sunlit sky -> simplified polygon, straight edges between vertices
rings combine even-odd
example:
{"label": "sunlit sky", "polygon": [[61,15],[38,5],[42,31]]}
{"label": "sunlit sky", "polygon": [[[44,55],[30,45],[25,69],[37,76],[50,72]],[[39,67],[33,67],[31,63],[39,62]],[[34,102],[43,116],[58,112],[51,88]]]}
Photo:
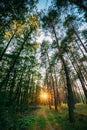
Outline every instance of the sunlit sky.
{"label": "sunlit sky", "polygon": [[52,39],[50,34],[47,36],[45,36],[44,32],[41,32],[37,38],[37,42],[40,43],[44,40],[46,40],[52,42]]}
{"label": "sunlit sky", "polygon": [[38,6],[38,10],[45,9],[46,9],[51,5],[51,1],[53,0],[39,0]]}

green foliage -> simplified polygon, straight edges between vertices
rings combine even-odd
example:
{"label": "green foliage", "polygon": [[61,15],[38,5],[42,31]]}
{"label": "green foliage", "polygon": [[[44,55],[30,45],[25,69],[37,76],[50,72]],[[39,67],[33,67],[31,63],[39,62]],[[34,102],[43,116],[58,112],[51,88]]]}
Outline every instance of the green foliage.
{"label": "green foliage", "polygon": [[68,2],[68,0],[64,1],[66,0],[55,0],[55,3],[57,6],[58,7],[66,6]]}
{"label": "green foliage", "polygon": [[[47,15],[45,15],[42,17],[42,21],[43,21],[42,25],[45,29],[47,27],[49,30],[52,26],[53,28],[53,26],[57,21],[58,14],[56,10],[52,9],[53,10],[49,10]],[[49,27],[50,27],[50,28],[49,29]]]}
{"label": "green foliage", "polygon": [[27,117],[20,118],[16,120],[15,125],[15,129],[18,130],[25,130],[29,129],[32,130],[32,124],[33,126],[35,122],[35,118],[32,114],[31,116]]}
{"label": "green foliage", "polygon": [[86,109],[86,106],[85,106],[81,104],[82,105],[77,105],[76,107],[76,111],[78,111],[77,113],[76,112],[75,116],[76,122],[74,124],[69,122],[67,114],[67,108],[64,106],[61,107],[61,111],[63,112],[57,113],[56,113],[53,109],[50,113],[48,109],[47,111],[47,115],[49,120],[56,129],[60,129],[65,130],[69,129],[72,130],[77,130],[79,127],[79,130],[87,129],[87,124],[86,126],[87,120],[87,116],[82,115],[78,114],[77,114],[79,112],[80,114],[82,110],[83,112],[85,107]]}
{"label": "green foliage", "polygon": [[55,39],[52,43],[51,47],[53,48],[57,48],[57,45]]}
{"label": "green foliage", "polygon": [[51,56],[50,65],[53,66],[54,66],[59,59],[58,54],[57,52],[55,53]]}
{"label": "green foliage", "polygon": [[87,23],[87,12],[85,12],[84,17]]}
{"label": "green foliage", "polygon": [[61,46],[60,47],[63,54],[66,52],[69,52],[71,48],[70,43],[70,39],[67,38],[69,37],[65,37],[61,42]]}
{"label": "green foliage", "polygon": [[60,8],[64,7],[62,8],[67,7],[70,5],[72,6],[75,5],[80,9],[85,10],[83,11],[87,11],[86,4],[87,6],[87,1],[85,0],[78,0],[80,1],[76,0],[55,0],[55,3],[58,8]]}
{"label": "green foliage", "polygon": [[87,29],[86,29],[82,31],[82,33],[86,38],[87,34]]}
{"label": "green foliage", "polygon": [[39,129],[45,130],[44,129],[46,126],[46,121],[44,117],[43,116],[39,116],[37,119],[38,124],[37,122],[38,128]]}
{"label": "green foliage", "polygon": [[72,27],[72,24],[75,19],[75,17],[70,15],[68,15],[65,19],[65,21],[63,25],[66,27],[70,25],[70,23]]}
{"label": "green foliage", "polygon": [[7,130],[11,128],[13,128],[14,124],[14,120],[13,122],[14,118],[14,116],[12,112],[12,108],[11,107],[1,106],[0,109],[0,129],[2,130],[6,129]]}

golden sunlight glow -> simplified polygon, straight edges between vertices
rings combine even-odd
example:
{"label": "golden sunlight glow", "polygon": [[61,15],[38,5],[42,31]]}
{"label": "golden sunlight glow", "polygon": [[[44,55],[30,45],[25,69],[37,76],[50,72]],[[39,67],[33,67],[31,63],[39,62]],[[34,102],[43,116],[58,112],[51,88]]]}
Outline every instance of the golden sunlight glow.
{"label": "golden sunlight glow", "polygon": [[41,99],[46,100],[48,98],[48,94],[44,92],[42,93],[41,94]]}
{"label": "golden sunlight glow", "polygon": [[44,92],[42,96],[45,100],[47,98],[47,94],[45,93]]}

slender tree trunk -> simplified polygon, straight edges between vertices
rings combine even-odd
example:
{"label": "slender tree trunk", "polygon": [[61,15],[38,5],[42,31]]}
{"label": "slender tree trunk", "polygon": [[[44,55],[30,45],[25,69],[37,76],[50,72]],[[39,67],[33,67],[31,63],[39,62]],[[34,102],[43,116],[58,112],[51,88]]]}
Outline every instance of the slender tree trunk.
{"label": "slender tree trunk", "polygon": [[[27,99],[29,95],[29,93],[30,83],[31,75],[30,73],[28,76],[28,80],[27,87],[28,85],[27,95]],[[27,100],[27,105],[28,103],[28,98]]]}
{"label": "slender tree trunk", "polygon": [[[30,96],[28,92],[29,92],[30,84],[31,75],[29,73],[28,77],[28,81],[26,82],[25,80],[25,84],[23,97],[22,106],[24,105],[28,106],[28,96]],[[32,86],[33,88],[35,87],[33,86]],[[32,95],[34,95],[33,93]]]}
{"label": "slender tree trunk", "polygon": [[24,71],[23,69],[18,83],[17,86],[14,98],[14,101],[18,103],[16,104],[19,105],[21,100],[20,101],[21,90],[22,86],[22,82]]}
{"label": "slender tree trunk", "polygon": [[[87,73],[87,70],[84,65],[83,62],[81,62],[79,61],[80,57],[78,54],[77,52],[77,54],[78,62],[85,74],[86,75],[84,75],[87,80],[87,75],[86,77]],[[87,58],[84,53],[77,40],[76,41],[76,42],[83,55],[85,59],[86,62],[87,60]]]}
{"label": "slender tree trunk", "polygon": [[[64,96],[64,100],[65,98],[66,100],[63,101],[67,102],[67,91],[66,88],[67,88],[66,85],[66,81],[65,76],[63,71],[62,70],[61,72],[62,83],[63,81],[62,85],[63,84],[62,88],[64,91],[63,92]],[[63,68],[61,69],[63,70]]]}
{"label": "slender tree trunk", "polygon": [[10,39],[7,44],[0,57],[0,61],[1,61],[7,49],[15,35],[17,30],[15,30],[15,31]]}
{"label": "slender tree trunk", "polygon": [[73,51],[70,51],[73,58],[73,60],[75,63],[78,70],[77,70],[80,75],[80,76],[82,79],[86,87],[86,82],[83,74],[77,61],[73,53],[71,52]]}
{"label": "slender tree trunk", "polygon": [[59,45],[58,40],[54,26],[53,27],[53,33],[54,33],[57,46],[60,59],[63,65],[66,77],[66,82],[68,93],[68,104],[69,114],[69,118],[70,122],[74,122],[75,118],[74,117],[74,102],[73,93],[71,85],[70,78],[69,74],[68,69],[63,56],[60,49]]}
{"label": "slender tree trunk", "polygon": [[52,73],[52,68],[50,64],[49,56],[47,50],[46,51],[48,60],[51,73],[52,85],[53,86],[54,98],[55,110],[58,111],[57,106],[57,95],[56,94],[54,81]]}
{"label": "slender tree trunk", "polygon": [[15,69],[14,72],[14,73],[12,81],[10,88],[9,95],[9,103],[12,103],[13,101],[13,93],[15,85],[17,72],[16,71]]}
{"label": "slender tree trunk", "polygon": [[32,103],[33,103],[33,96],[34,86],[34,84],[32,88],[32,86],[33,80],[34,82],[33,75],[31,75],[31,77],[29,85],[28,94],[31,101],[29,102]]}
{"label": "slender tree trunk", "polygon": [[55,89],[54,78],[53,80],[52,72],[51,74],[52,84],[54,95],[54,99],[55,111],[58,111],[57,104],[57,97]]}
{"label": "slender tree trunk", "polygon": [[78,47],[79,47],[79,51],[80,49],[82,53],[86,61],[87,61],[87,58],[83,51],[78,42],[78,40],[75,40]]}
{"label": "slender tree trunk", "polygon": [[86,99],[86,103],[87,101],[87,90],[85,86],[84,82],[81,76],[78,72],[76,67],[73,62],[71,58],[68,56],[73,66],[73,67],[75,70],[80,81],[84,92]]}
{"label": "slender tree trunk", "polygon": [[72,26],[72,27],[76,36],[80,42],[84,49],[87,54],[87,50],[85,46],[84,45],[84,44],[80,38],[73,25]]}
{"label": "slender tree trunk", "polygon": [[48,100],[49,106],[50,110],[51,108],[51,85],[49,85],[48,78],[47,72],[46,74],[46,80],[47,90],[49,94]]}
{"label": "slender tree trunk", "polygon": [[80,99],[84,104],[85,102],[81,92],[80,88],[77,82],[75,83],[77,84],[74,84],[77,90],[78,90],[77,93],[79,90],[79,97],[82,99]]}
{"label": "slender tree trunk", "polygon": [[60,97],[59,92],[59,87],[58,89],[59,86],[58,85],[56,73],[55,69],[54,67],[54,71],[55,83],[56,86],[55,89],[57,97],[57,104],[60,105],[61,105]]}

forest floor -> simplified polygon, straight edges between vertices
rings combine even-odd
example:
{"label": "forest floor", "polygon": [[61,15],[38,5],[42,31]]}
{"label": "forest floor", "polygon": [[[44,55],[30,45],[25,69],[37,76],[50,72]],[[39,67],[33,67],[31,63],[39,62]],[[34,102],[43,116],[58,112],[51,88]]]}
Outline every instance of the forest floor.
{"label": "forest floor", "polygon": [[81,105],[76,105],[75,112],[75,119],[76,119],[75,123],[70,123],[68,117],[67,107],[65,106],[63,106],[57,110],[59,111],[57,112],[56,113],[53,107],[51,111],[47,106],[41,106],[31,112],[30,112],[26,114],[25,115],[20,121],[19,119],[20,128],[18,129],[23,130],[87,130],[87,105],[85,105],[79,104]]}

